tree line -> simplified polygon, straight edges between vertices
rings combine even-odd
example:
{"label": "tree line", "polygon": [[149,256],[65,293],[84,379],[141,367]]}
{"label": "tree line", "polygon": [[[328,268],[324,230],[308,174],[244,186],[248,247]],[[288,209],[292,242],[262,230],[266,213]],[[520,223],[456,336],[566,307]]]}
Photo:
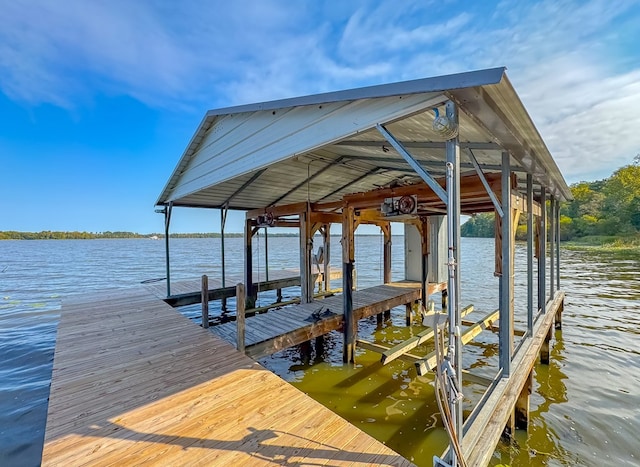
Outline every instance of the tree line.
{"label": "tree line", "polygon": [[[634,158],[633,163],[619,168],[608,178],[591,182],[583,181],[570,186],[574,200],[560,204],[560,232],[561,240],[573,240],[587,237],[600,236],[631,237],[640,235],[640,154]],[[469,237],[494,237],[494,213],[483,213],[471,217],[461,228],[461,235]],[[526,218],[522,216],[516,232],[516,239],[526,239]]]}
{"label": "tree line", "polygon": [[[162,239],[165,237],[163,233],[139,234],[139,233],[123,231],[88,232],[84,231],[48,231],[32,232],[10,231],[0,231],[0,240],[68,240],[91,239]],[[170,233],[169,238],[221,238],[221,233]],[[296,236],[299,234],[279,233],[270,233],[269,237],[283,237]],[[243,233],[225,233],[225,238],[239,238],[243,237]]]}

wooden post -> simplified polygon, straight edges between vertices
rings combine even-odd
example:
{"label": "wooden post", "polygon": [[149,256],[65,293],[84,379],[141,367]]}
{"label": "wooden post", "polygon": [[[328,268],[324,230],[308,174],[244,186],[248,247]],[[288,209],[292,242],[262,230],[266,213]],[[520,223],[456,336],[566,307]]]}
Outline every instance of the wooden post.
{"label": "wooden post", "polygon": [[245,298],[246,294],[245,287],[242,283],[238,283],[236,287],[236,312],[237,334],[237,349],[241,352],[245,353]]}
{"label": "wooden post", "polygon": [[517,400],[514,408],[515,428],[524,430],[528,430],[529,410],[529,403],[533,385],[533,371],[531,371]]}
{"label": "wooden post", "polygon": [[277,294],[276,304],[282,302],[283,297],[282,296],[282,289],[280,288],[278,288],[276,292]]}
{"label": "wooden post", "polygon": [[208,297],[208,279],[207,275],[202,275],[201,282],[201,293],[202,315],[202,327],[206,329],[209,327],[209,320]]}
{"label": "wooden post", "polygon": [[326,223],[324,227],[323,233],[323,237],[324,261],[323,265],[324,283],[324,291],[326,292],[330,290],[330,280],[331,275],[330,256],[330,224]]}
{"label": "wooden post", "polygon": [[346,363],[355,363],[355,351],[357,336],[357,322],[353,313],[353,301],[352,297],[353,291],[353,273],[355,257],[354,244],[354,208],[346,204],[343,208],[342,240],[343,262],[343,311],[344,315],[343,336],[343,361]]}
{"label": "wooden post", "polygon": [[254,290],[253,281],[253,266],[252,247],[253,225],[252,219],[246,219],[245,224],[245,233],[244,237],[245,241],[245,271],[244,275],[246,291],[246,307],[250,308],[254,308],[257,297]]}
{"label": "wooden post", "polygon": [[555,319],[555,329],[557,330],[561,330],[562,328],[562,316],[564,305],[564,300],[563,300],[558,308],[556,312]]}
{"label": "wooden post", "polygon": [[406,326],[410,326],[412,321],[412,305],[411,303],[407,303],[406,305],[405,303],[406,310],[405,308],[406,314]]}
{"label": "wooden post", "polygon": [[300,269],[301,291],[301,303],[308,303],[312,301],[313,297],[313,289],[314,285],[312,280],[311,265],[311,251],[312,247],[310,235],[310,228],[309,209],[299,214],[300,224],[299,230],[300,234]]}
{"label": "wooden post", "polygon": [[546,335],[540,351],[540,360],[542,364],[549,364],[550,358],[550,342],[552,335],[552,328],[550,327]]}
{"label": "wooden post", "polygon": [[421,269],[421,284],[422,290],[421,297],[423,306],[426,307],[428,299],[428,286],[429,266],[428,262],[430,250],[429,222],[427,217],[421,217],[421,226],[420,230],[421,234],[421,252],[422,256]]}
{"label": "wooden post", "polygon": [[386,284],[392,282],[391,271],[392,267],[391,263],[392,257],[392,247],[391,228],[391,224],[387,222],[388,223],[381,224],[380,228],[383,234],[384,241],[383,258],[383,265],[384,269],[383,278],[383,282]]}

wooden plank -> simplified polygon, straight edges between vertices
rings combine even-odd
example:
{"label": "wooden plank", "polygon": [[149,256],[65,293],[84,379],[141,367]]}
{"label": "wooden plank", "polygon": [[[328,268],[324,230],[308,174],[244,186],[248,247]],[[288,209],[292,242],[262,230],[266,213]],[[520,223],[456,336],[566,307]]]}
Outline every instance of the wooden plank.
{"label": "wooden plank", "polygon": [[[495,321],[499,315],[499,310],[495,310],[484,317],[469,328],[464,331],[461,337],[462,345],[465,345],[472,340]],[[435,350],[415,364],[417,369],[418,375],[425,375],[435,367],[437,363]],[[446,355],[447,349],[445,348],[444,354]]]}
{"label": "wooden plank", "polygon": [[[384,365],[389,363],[410,350],[434,338],[434,330],[430,328],[422,331],[408,339],[398,344],[384,352],[381,357],[381,363]],[[461,310],[461,316],[465,316],[473,311],[473,305],[469,305]]]}
{"label": "wooden plank", "polygon": [[462,442],[463,452],[468,465],[484,466],[488,464],[494,449],[514,408],[515,402],[521,392],[536,361],[548,330],[552,326],[555,312],[564,300],[564,291],[556,292],[554,299],[547,304],[546,311],[542,319],[538,320],[533,337],[527,339],[514,356],[512,364],[513,371],[510,377],[501,379],[494,387],[482,406],[476,408],[465,423],[465,432]]}
{"label": "wooden plank", "polygon": [[[385,460],[387,465],[404,465],[407,461],[237,351],[230,345],[193,323],[147,292],[138,290],[143,297],[128,293],[112,301],[104,300],[97,309],[91,298],[77,299],[68,307],[63,303],[56,347],[42,465],[114,465],[124,462],[137,465],[208,465],[221,462],[225,465],[246,465],[256,461],[277,464],[284,459],[294,460],[308,458],[318,464],[351,465],[360,459]],[[337,449],[327,448],[326,442],[337,432],[342,442],[336,443]],[[91,360],[96,345],[103,349],[92,367]],[[87,310],[101,314],[99,324],[88,314]],[[161,321],[164,328],[157,329],[147,323]]]}

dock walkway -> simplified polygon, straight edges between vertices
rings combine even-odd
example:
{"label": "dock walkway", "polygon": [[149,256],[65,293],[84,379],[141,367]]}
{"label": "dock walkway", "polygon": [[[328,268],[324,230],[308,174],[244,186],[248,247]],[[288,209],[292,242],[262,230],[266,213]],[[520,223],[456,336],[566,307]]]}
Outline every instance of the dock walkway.
{"label": "dock walkway", "polygon": [[[271,310],[267,313],[254,316],[246,321],[245,340],[245,350],[248,355],[256,359],[272,354],[286,348],[309,340],[341,328],[343,321],[343,296],[331,296],[311,303],[294,305]],[[353,308],[355,317],[359,320],[420,299],[421,291],[419,282],[401,281],[353,291]],[[237,326],[235,322],[228,322],[212,327],[212,332],[233,344],[237,344]],[[441,290],[444,284],[430,284],[429,293]]]}
{"label": "dock walkway", "polygon": [[[153,294],[173,306],[184,306],[201,302],[201,278],[171,281],[171,296],[167,297],[167,288],[166,279],[155,282],[145,283],[145,287]],[[263,274],[254,273],[253,278],[256,292],[265,292],[271,290],[277,290],[289,287],[301,287],[300,270],[292,269],[276,269],[269,272],[268,278]],[[244,282],[244,278],[238,275],[226,276],[224,288],[220,277],[208,277],[209,300],[218,300],[224,298],[234,297],[236,292],[236,284]],[[329,273],[329,281],[340,279],[342,275],[341,269],[332,269]],[[316,278],[316,283],[323,282],[323,273],[317,273]]]}
{"label": "dock walkway", "polygon": [[42,463],[46,465],[282,465],[286,464],[335,465],[413,465],[405,459],[239,352],[225,341],[196,325],[143,288],[126,291],[115,291],[65,300],[62,307],[55,354]]}

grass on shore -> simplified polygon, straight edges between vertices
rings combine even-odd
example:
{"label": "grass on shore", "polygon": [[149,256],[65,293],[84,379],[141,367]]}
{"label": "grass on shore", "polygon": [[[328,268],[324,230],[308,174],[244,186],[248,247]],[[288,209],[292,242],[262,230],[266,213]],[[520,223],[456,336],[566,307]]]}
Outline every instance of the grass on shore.
{"label": "grass on shore", "polygon": [[563,242],[563,246],[568,249],[573,250],[596,249],[602,251],[610,251],[621,252],[626,251],[640,253],[640,234],[628,236],[589,236],[565,242]]}

